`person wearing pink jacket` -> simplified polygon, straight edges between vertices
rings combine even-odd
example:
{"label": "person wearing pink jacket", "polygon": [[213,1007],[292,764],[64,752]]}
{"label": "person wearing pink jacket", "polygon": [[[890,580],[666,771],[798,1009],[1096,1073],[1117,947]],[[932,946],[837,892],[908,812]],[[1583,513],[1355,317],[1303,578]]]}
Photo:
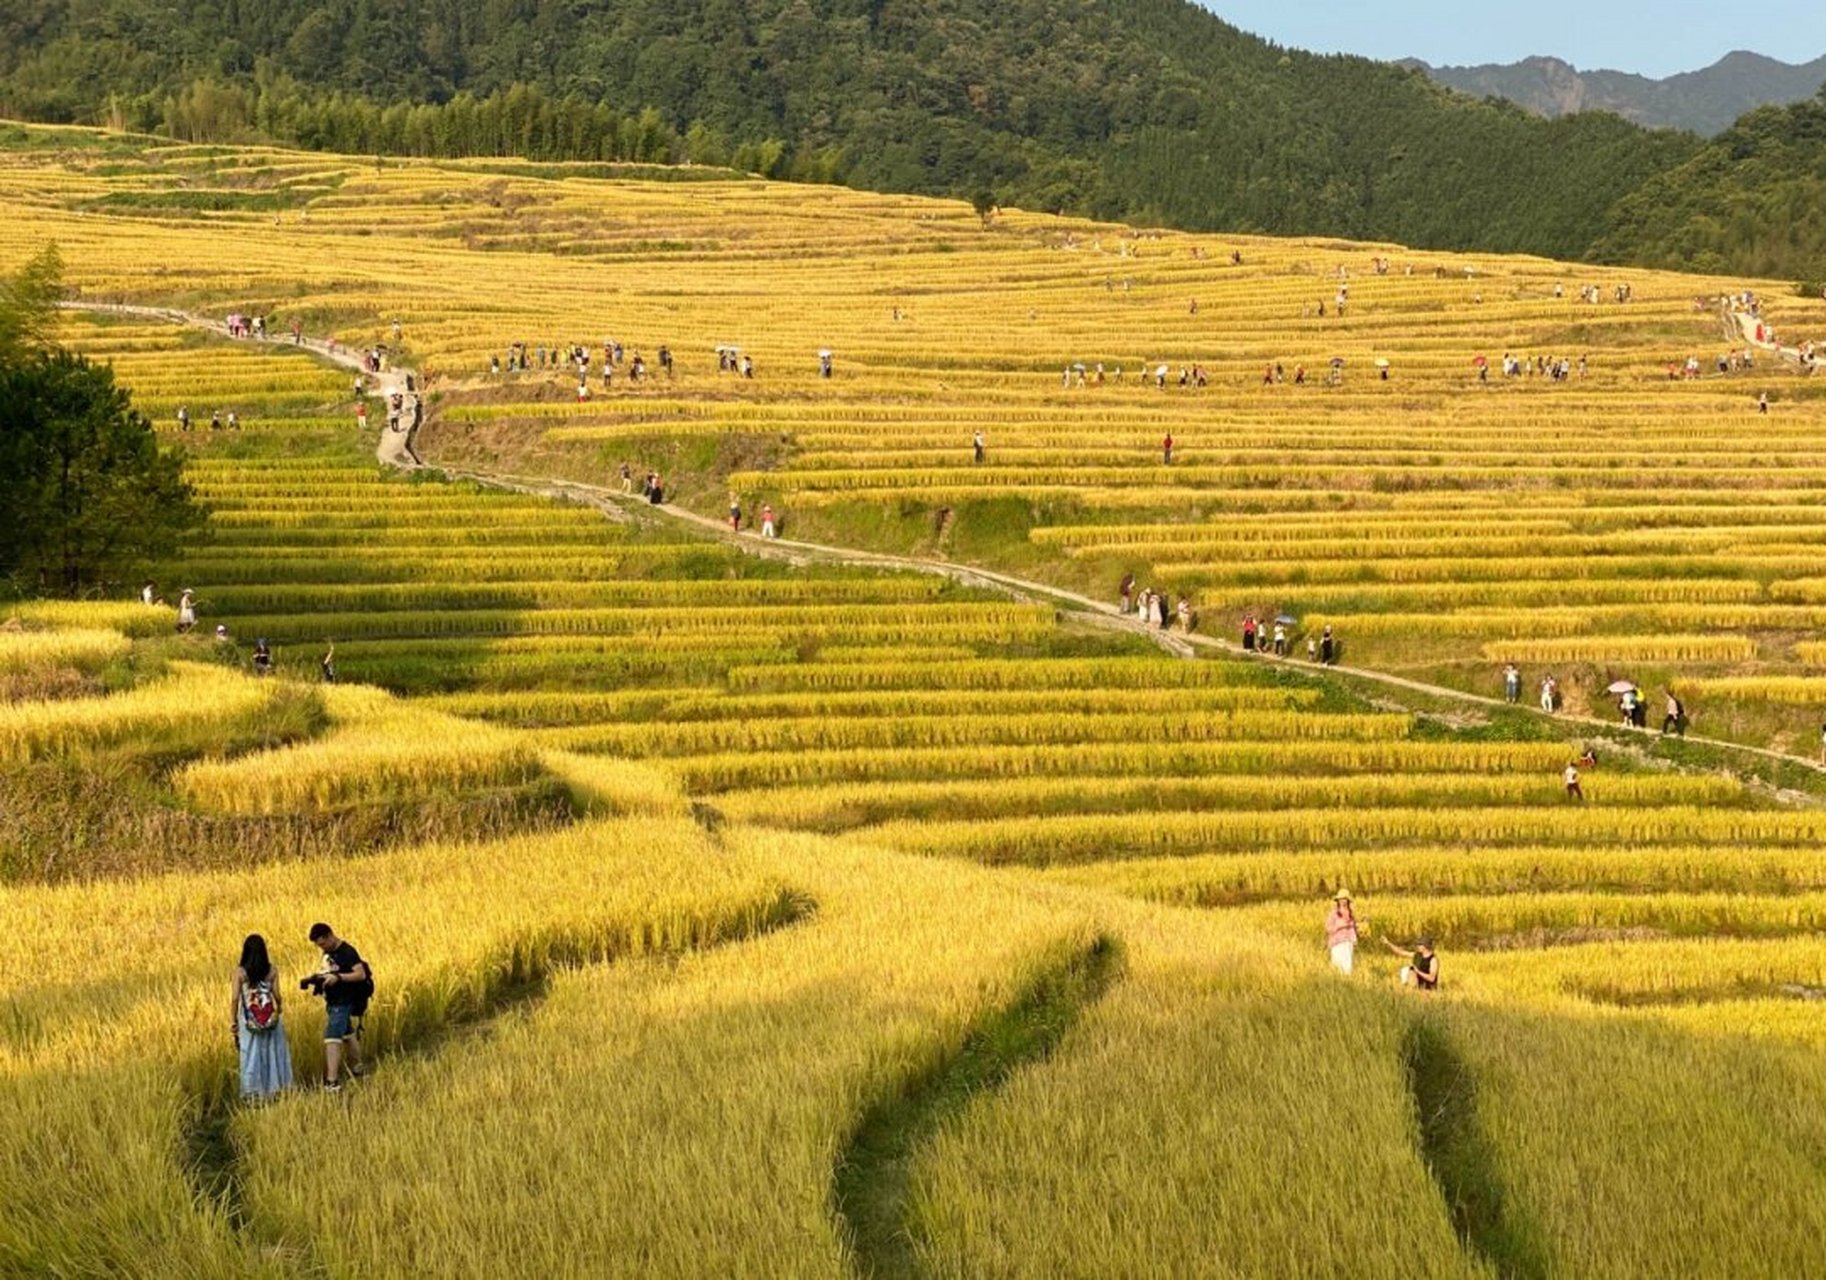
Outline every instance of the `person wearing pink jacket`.
{"label": "person wearing pink jacket", "polygon": [[1358,939],[1359,929],[1348,890],[1340,888],[1334,896],[1333,904],[1325,920],[1326,939],[1333,965],[1343,974],[1350,975],[1354,967],[1354,952]]}

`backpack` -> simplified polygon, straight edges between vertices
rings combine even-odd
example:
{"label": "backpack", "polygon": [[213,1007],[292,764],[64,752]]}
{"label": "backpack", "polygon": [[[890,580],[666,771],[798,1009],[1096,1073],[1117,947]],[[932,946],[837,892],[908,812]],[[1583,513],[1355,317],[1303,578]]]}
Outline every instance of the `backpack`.
{"label": "backpack", "polygon": [[243,1021],[247,1028],[255,1034],[269,1032],[278,1024],[279,1011],[270,976],[259,983],[245,983],[243,994]]}

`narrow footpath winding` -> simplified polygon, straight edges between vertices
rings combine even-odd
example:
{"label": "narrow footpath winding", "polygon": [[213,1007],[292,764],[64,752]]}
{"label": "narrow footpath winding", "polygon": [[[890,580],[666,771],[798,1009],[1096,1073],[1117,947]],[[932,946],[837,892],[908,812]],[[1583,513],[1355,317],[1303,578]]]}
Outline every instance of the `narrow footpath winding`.
{"label": "narrow footpath winding", "polygon": [[[1202,649],[1253,661],[1284,664],[1316,676],[1322,671],[1474,708],[1519,712],[1562,726],[1600,730],[1608,735],[1627,732],[1612,719],[1541,710],[1525,700],[1519,704],[1373,669],[1337,664],[1318,669],[1296,658],[1276,658],[1217,637],[1167,633],[1120,612],[1117,605],[1065,589],[984,568],[919,557],[900,556],[784,538],[764,539],[753,533],[734,533],[723,521],[602,486],[555,478],[535,479],[440,467],[421,460],[412,447],[413,430],[390,431],[383,423],[378,432],[375,456],[382,465],[405,471],[434,470],[441,475],[511,492],[583,503],[623,522],[639,511],[648,511],[753,555],[799,563],[821,563],[941,575],[966,585],[1001,591],[1022,602],[1047,603],[1080,622],[1142,636],[1175,656],[1191,659]],[[405,389],[409,371],[395,368],[377,375],[366,373],[362,352],[323,340],[270,338],[258,344],[276,347],[297,346],[328,362],[369,377],[377,395],[401,394],[412,408],[418,397]],[[225,323],[173,309],[121,304],[63,303],[65,309],[134,316],[187,325],[230,337]],[[1826,767],[1809,757],[1689,733],[1683,742],[1798,767],[1816,774],[1826,773]],[[1780,791],[1783,799],[1809,801],[1813,798]],[[1644,740],[1652,740],[1651,732],[1637,730]]]}

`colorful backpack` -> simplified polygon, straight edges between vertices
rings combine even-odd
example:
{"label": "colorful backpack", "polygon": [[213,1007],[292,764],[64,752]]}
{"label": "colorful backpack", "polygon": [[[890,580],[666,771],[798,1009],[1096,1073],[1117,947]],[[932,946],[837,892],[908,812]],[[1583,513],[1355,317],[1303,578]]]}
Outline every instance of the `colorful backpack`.
{"label": "colorful backpack", "polygon": [[280,1016],[270,977],[262,982],[245,984],[243,998],[244,1023],[251,1032],[258,1034],[270,1031],[277,1025]]}

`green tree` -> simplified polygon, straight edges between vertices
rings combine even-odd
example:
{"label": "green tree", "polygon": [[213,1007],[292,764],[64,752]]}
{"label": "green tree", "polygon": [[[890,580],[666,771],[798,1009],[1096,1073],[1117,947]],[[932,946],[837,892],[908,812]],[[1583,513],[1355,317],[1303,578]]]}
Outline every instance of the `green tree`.
{"label": "green tree", "polygon": [[986,188],[980,188],[971,197],[972,207],[986,230],[992,225],[997,208],[997,203],[994,193]]}
{"label": "green tree", "polygon": [[54,248],[45,252],[0,286],[0,475],[0,575],[20,589],[77,595],[124,581],[147,560],[170,554],[207,519],[182,475],[182,458],[160,448],[151,424],[131,407],[128,393],[115,385],[113,371],[51,345],[52,307],[61,287]]}
{"label": "green tree", "polygon": [[8,362],[50,347],[54,340],[55,307],[62,294],[62,264],[56,244],[50,244],[10,278],[0,278],[0,361]]}

